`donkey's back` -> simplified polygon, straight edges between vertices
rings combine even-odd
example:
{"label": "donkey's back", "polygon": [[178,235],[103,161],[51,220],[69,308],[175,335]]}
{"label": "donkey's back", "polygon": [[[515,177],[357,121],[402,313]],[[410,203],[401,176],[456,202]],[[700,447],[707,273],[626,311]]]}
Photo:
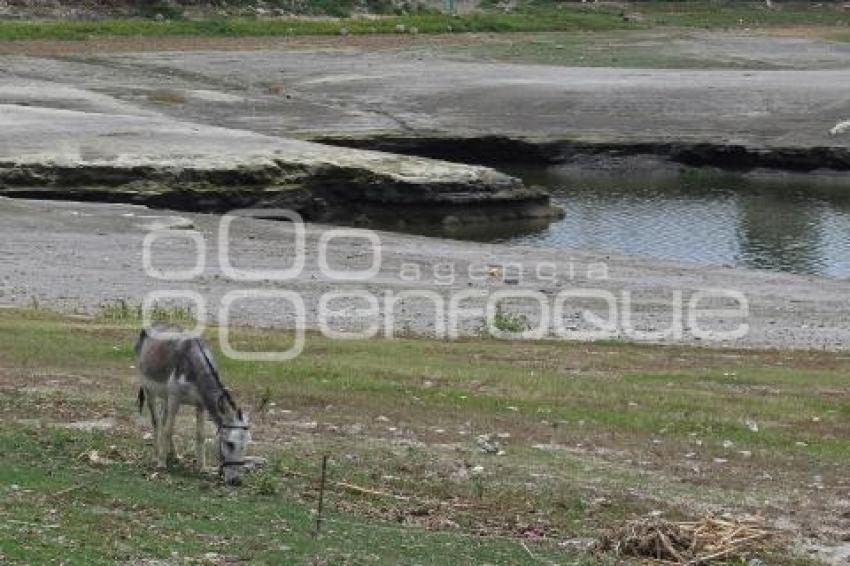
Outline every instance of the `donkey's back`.
{"label": "donkey's back", "polygon": [[159,325],[141,331],[135,347],[138,368],[141,378],[141,386],[146,394],[155,397],[177,396],[181,404],[202,405],[202,392],[198,389],[207,374],[215,374],[216,370],[213,364],[207,347],[199,337],[186,332],[181,327]]}
{"label": "donkey's back", "polygon": [[190,338],[181,327],[174,326],[157,326],[150,328],[142,328],[135,346],[135,351],[137,358],[139,371],[145,378],[162,382],[167,381],[170,375],[180,364],[180,355],[185,349]]}

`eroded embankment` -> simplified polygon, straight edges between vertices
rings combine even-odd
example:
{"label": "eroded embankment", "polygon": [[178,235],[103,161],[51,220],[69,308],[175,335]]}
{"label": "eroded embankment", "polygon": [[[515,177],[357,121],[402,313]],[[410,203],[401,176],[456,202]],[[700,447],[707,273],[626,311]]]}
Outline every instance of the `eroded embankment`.
{"label": "eroded embankment", "polygon": [[672,142],[586,141],[566,139],[539,139],[498,135],[465,137],[437,136],[374,135],[366,137],[334,136],[321,136],[313,139],[318,142],[344,147],[376,150],[459,162],[490,165],[501,164],[537,164],[550,165],[564,163],[578,156],[597,155],[628,156],[642,155],[662,157],[678,164],[699,167],[714,167],[727,170],[743,171],[760,168],[784,171],[805,172],[823,169],[838,171],[850,171],[850,147],[840,146],[782,147],[758,147],[734,144],[676,141]]}
{"label": "eroded embankment", "polygon": [[23,165],[16,163],[0,163],[0,195],[12,197],[100,202],[122,202],[194,212],[223,212],[237,208],[285,208],[297,211],[307,219],[317,221],[365,221],[372,219],[387,221],[402,212],[410,216],[409,222],[458,220],[466,222],[555,217],[561,212],[549,204],[549,195],[544,189],[524,187],[521,182],[506,176],[492,181],[415,182],[391,178],[369,170],[324,165],[315,167],[293,167],[283,161],[274,165],[225,169],[159,168],[155,166],[137,166],[123,167],[81,163],[75,166]]}
{"label": "eroded embankment", "polygon": [[0,118],[6,127],[0,143],[0,196],[130,203],[181,210],[218,212],[239,208],[289,208],[312,220],[348,222],[404,218],[406,222],[505,220],[556,217],[560,211],[550,206],[548,193],[542,189],[525,187],[521,180],[487,168],[378,152],[347,149],[229,129],[210,127],[158,118],[0,105]]}

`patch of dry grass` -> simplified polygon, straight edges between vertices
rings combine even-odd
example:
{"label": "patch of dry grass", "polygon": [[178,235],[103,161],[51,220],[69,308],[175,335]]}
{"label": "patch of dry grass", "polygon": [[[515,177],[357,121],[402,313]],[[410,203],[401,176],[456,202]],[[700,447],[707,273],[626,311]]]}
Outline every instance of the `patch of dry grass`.
{"label": "patch of dry grass", "polygon": [[156,89],[149,92],[147,96],[148,101],[158,104],[169,105],[175,105],[187,103],[187,97],[181,92],[170,89]]}

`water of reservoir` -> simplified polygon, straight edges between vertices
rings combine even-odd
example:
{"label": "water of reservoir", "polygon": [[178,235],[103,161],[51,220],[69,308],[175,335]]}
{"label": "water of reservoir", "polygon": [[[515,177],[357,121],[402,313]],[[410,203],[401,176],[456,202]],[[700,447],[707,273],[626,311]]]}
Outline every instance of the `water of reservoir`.
{"label": "water of reservoir", "polygon": [[566,211],[563,219],[548,225],[502,225],[478,228],[469,233],[445,234],[451,237],[537,246],[590,249],[595,251],[719,265],[725,265],[845,278],[850,274],[850,175],[827,177],[820,175],[763,175],[756,177],[691,169],[671,170],[662,166],[657,170],[645,165],[632,171],[627,168],[589,172],[581,167],[567,166],[507,171],[532,184],[543,185],[551,191],[554,203]]}

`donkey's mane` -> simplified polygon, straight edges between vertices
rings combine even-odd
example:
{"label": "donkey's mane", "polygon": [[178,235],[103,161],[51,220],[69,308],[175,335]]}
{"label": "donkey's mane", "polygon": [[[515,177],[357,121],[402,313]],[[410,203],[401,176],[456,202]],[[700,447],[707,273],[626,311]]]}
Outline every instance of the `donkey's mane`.
{"label": "donkey's mane", "polygon": [[[219,412],[224,408],[220,406],[221,399],[223,398],[233,412],[241,416],[241,412],[227,389],[221,381],[221,376],[207,353],[207,349],[200,338],[195,338],[189,341],[190,347],[197,347],[201,354],[210,374],[215,381],[215,387],[220,393],[219,397],[214,400],[204,395],[207,406],[207,412],[216,424],[221,426],[223,420]],[[195,377],[200,380],[203,376],[199,375]],[[205,389],[201,388],[202,392]]]}
{"label": "donkey's mane", "polygon": [[196,338],[195,341],[200,350],[203,357],[208,367],[223,395],[233,411],[238,411],[238,408],[228,390],[222,382],[219,374],[215,366],[208,356],[206,348],[200,339]]}

